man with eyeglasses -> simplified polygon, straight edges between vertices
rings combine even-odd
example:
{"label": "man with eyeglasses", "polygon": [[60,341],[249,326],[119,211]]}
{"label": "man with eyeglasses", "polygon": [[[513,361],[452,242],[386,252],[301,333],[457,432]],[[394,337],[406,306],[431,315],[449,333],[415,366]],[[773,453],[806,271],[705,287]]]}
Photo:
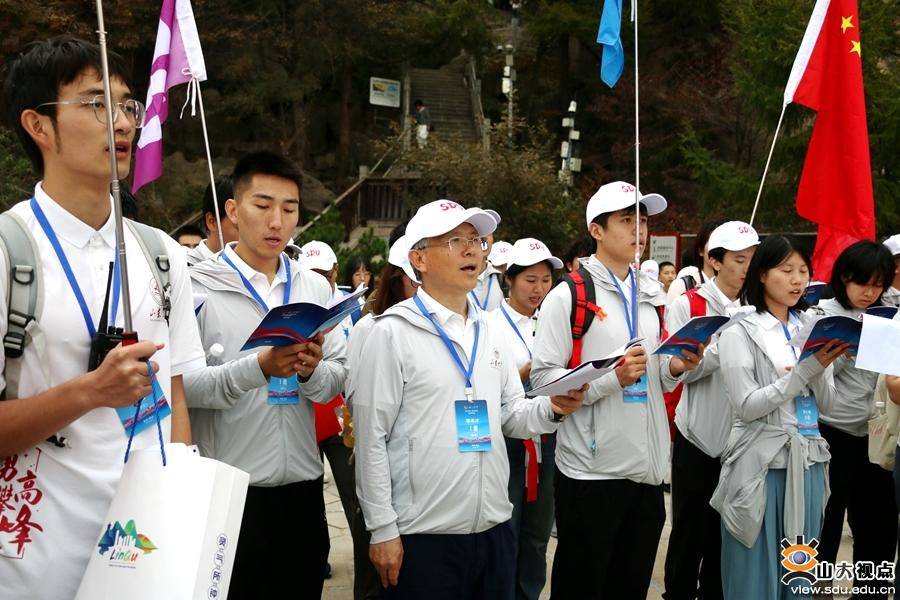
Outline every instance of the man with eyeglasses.
{"label": "man with eyeglasses", "polygon": [[[9,350],[15,339],[10,298],[21,292],[22,280],[9,278],[10,264],[22,248],[11,247],[0,253],[0,331],[7,355],[1,357],[3,399],[0,403],[0,583],[3,597],[45,600],[74,597],[89,558],[94,551],[111,498],[121,476],[128,432],[115,408],[132,415],[134,402],[151,394],[150,363],[166,401],[159,410],[163,440],[190,443],[191,438],[181,374],[206,365],[197,327],[183,249],[157,229],[141,235],[158,235],[169,259],[170,311],[167,316],[163,296],[136,237],[126,227],[125,237],[134,327],[142,342],[113,349],[96,369],[87,372],[93,336],[101,321],[110,265],[116,258],[111,196],[109,151],[116,152],[120,177],[128,174],[135,128],[142,126],[143,107],[132,98],[120,57],[110,53],[111,89],[115,104],[115,148],[108,148],[99,47],[76,38],[62,37],[28,45],[9,65],[2,95],[9,126],[15,130],[40,179],[31,198],[10,209],[34,247],[38,301],[43,304],[21,345],[21,356]],[[134,435],[132,450],[159,444],[155,426]],[[125,318],[113,292],[108,315],[109,325],[123,326]]]}
{"label": "man with eyeglasses", "polygon": [[483,266],[486,238],[496,227],[496,219],[479,208],[466,209],[451,200],[438,200],[421,207],[406,227],[406,237],[414,243],[408,257],[422,284],[415,296],[392,307],[376,319],[363,348],[364,364],[352,365],[357,490],[368,530],[372,532],[369,555],[380,576],[386,598],[449,600],[464,598],[513,599],[517,542],[509,522],[513,509],[508,497],[509,465],[503,435],[524,438],[555,431],[562,419],[582,405],[582,390],[571,390],[567,396],[525,398],[506,333],[468,297]]}

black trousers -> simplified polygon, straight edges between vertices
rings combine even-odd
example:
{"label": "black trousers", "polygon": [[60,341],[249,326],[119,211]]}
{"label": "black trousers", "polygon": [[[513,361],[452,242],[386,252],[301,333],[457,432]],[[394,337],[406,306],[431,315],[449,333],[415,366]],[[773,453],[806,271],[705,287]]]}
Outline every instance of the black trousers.
{"label": "black trousers", "polygon": [[322,477],[314,480],[273,487],[251,486],[248,491],[229,593],[228,600],[252,600],[287,597],[308,600],[321,598],[324,579],[324,571],[330,544],[325,515]]}
{"label": "black trousers", "polygon": [[663,596],[666,600],[721,599],[723,595],[721,576],[721,536],[720,515],[708,503],[718,483],[720,471],[720,459],[710,457],[684,437],[676,427],[672,463],[672,527],[665,561],[665,592]]}
{"label": "black trousers", "polygon": [[418,534],[401,536],[404,552],[397,585],[386,588],[384,598],[388,600],[513,600],[516,568],[516,539],[510,523],[506,522],[481,533],[469,534]]}
{"label": "black trousers", "polygon": [[557,467],[555,483],[556,517],[558,541],[552,569],[551,596],[552,600],[643,600],[647,595],[659,541],[665,518],[665,512],[662,486],[637,483],[625,479],[603,480],[577,480],[564,476]]}
{"label": "black trousers", "polygon": [[[873,561],[877,567],[882,561],[893,562],[897,539],[896,525],[898,517],[897,505],[895,500],[892,473],[870,462],[868,458],[868,436],[859,437],[850,435],[820,422],[819,427],[822,436],[827,440],[832,457],[829,466],[829,480],[831,492],[825,511],[818,560],[834,562],[840,545],[845,513],[853,536],[853,561]],[[891,580],[873,582],[858,582],[862,584],[892,585]],[[881,598],[885,596],[856,596],[857,598]]]}

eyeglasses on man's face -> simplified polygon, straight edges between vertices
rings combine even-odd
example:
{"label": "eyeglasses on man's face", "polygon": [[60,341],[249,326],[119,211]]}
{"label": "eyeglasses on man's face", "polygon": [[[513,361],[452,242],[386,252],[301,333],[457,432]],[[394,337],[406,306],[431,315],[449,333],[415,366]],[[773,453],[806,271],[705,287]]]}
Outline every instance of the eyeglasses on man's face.
{"label": "eyeglasses on man's face", "polygon": [[[113,122],[117,121],[120,109],[127,120],[137,129],[143,127],[145,123],[146,109],[144,105],[140,101],[133,99],[129,99],[122,102],[118,102],[114,103],[112,108]],[[49,102],[43,103],[34,108],[39,109],[46,106],[57,105],[80,105],[93,108],[94,115],[100,123],[106,124],[107,119],[104,95],[100,94],[88,99]]]}
{"label": "eyeglasses on man's face", "polygon": [[488,246],[488,240],[484,237],[478,237],[470,238],[459,236],[455,236],[448,239],[446,243],[425,245],[424,248],[437,248],[448,247],[450,251],[459,253],[466,251],[470,248],[475,247],[483,252],[487,250]]}

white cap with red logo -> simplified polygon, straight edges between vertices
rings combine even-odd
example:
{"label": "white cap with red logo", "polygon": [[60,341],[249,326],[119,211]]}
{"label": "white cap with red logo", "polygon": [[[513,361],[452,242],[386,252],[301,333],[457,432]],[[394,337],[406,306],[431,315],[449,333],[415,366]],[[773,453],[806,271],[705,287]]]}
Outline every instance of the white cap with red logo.
{"label": "white cap with red logo", "polygon": [[886,239],[883,243],[890,251],[893,256],[897,257],[900,253],[900,234],[896,234]]}
{"label": "white cap with red logo", "polygon": [[[588,228],[596,217],[602,214],[614,212],[634,206],[635,202],[635,186],[622,181],[618,181],[602,185],[588,202],[586,210],[586,220]],[[655,193],[644,195],[638,191],[640,202],[644,204],[647,216],[652,216],[663,212],[667,208],[667,203],[664,197]]]}
{"label": "white cap with red logo", "polygon": [[488,259],[491,264],[496,267],[503,265],[508,265],[510,257],[514,245],[504,241],[495,241],[490,252]]}
{"label": "white cap with red logo", "polygon": [[546,245],[542,242],[534,238],[523,238],[516,241],[511,252],[511,256],[508,263],[508,267],[515,265],[526,267],[534,265],[547,260],[555,270],[563,267],[563,261],[552,255]]}
{"label": "white cap with red logo", "polygon": [[337,263],[337,258],[330,246],[320,241],[311,241],[302,246],[298,261],[303,268],[328,271]]}
{"label": "white cap with red logo", "polygon": [[469,223],[474,226],[479,236],[484,236],[494,232],[497,226],[497,221],[491,214],[479,208],[466,208],[454,201],[443,199],[431,202],[420,207],[409,222],[406,229],[406,236],[413,246],[421,240],[441,236],[453,230],[463,223]]}
{"label": "white cap with red logo", "polygon": [[755,229],[747,223],[739,221],[731,221],[725,223],[714,229],[709,238],[707,245],[707,251],[722,248],[728,251],[740,251],[760,244],[760,239]]}

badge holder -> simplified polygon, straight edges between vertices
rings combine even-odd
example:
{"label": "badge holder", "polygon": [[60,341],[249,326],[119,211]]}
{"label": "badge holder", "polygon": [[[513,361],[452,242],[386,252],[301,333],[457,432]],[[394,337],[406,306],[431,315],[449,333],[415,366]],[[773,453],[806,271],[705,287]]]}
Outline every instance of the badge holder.
{"label": "badge holder", "polygon": [[809,437],[819,437],[820,433],[818,425],[818,418],[819,414],[815,396],[798,396],[794,398],[795,409],[795,413],[798,424],[798,430],[800,434]]}
{"label": "badge holder", "polygon": [[268,386],[268,396],[267,401],[269,405],[297,405],[299,402],[299,382],[296,374],[285,378],[271,376]]}
{"label": "badge holder", "polygon": [[457,431],[457,444],[460,452],[488,452],[491,448],[491,434],[487,403],[486,400],[474,399],[474,389],[466,388],[466,400],[454,400]]}
{"label": "badge holder", "polygon": [[625,403],[647,403],[648,394],[647,375],[642,375],[636,382],[628,386],[623,389],[623,399]]}

